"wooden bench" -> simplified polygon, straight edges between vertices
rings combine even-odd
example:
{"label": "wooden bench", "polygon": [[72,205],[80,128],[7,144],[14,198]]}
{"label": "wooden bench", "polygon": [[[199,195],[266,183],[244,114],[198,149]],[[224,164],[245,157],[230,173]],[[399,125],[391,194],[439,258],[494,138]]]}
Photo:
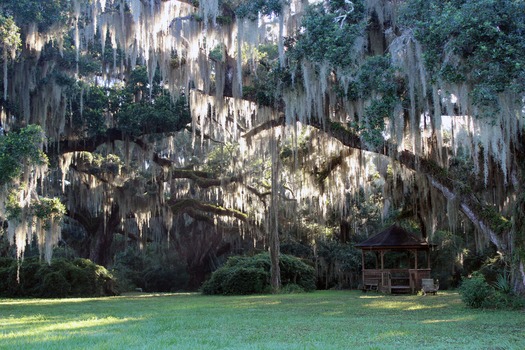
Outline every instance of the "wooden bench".
{"label": "wooden bench", "polygon": [[424,295],[428,294],[426,293],[431,293],[434,295],[436,294],[439,289],[439,283],[437,283],[433,280],[435,279],[422,279],[422,290]]}

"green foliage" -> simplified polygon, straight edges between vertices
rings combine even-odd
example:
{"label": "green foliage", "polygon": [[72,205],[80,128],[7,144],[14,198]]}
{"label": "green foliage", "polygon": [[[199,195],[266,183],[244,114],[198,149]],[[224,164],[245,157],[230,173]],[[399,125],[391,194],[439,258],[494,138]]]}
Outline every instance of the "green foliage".
{"label": "green foliage", "polygon": [[463,301],[468,307],[475,308],[480,308],[486,306],[486,300],[493,295],[494,291],[486,281],[483,275],[479,273],[473,273],[471,278],[464,278],[462,282],[459,290]]}
{"label": "green foliage", "polygon": [[[57,62],[59,70],[57,70],[56,75],[62,75],[66,72],[76,72],[77,65],[79,76],[89,76],[93,74],[100,73],[102,69],[102,64],[107,64],[108,63],[104,60],[108,54],[108,53],[112,55],[113,50],[109,44],[102,58],[101,46],[99,40],[95,40],[95,44],[88,46],[90,50],[86,52],[84,51],[77,52],[74,42],[70,35],[65,34],[63,37],[64,43],[62,51],[59,51],[57,47],[45,47],[45,53],[48,58],[52,55]],[[65,79],[71,79],[75,81],[73,77],[69,76]],[[113,63],[113,56],[109,62]]]}
{"label": "green foliage", "polygon": [[[68,297],[86,297],[112,295],[117,293],[112,275],[103,267],[95,264],[89,260],[77,258],[73,260],[61,259],[55,259],[50,265],[35,258],[27,258],[20,262],[14,259],[2,258],[0,262],[0,295],[4,297],[51,297],[55,298]],[[19,269],[19,281],[17,281],[17,269]]]}
{"label": "green foliage", "polygon": [[12,132],[5,136],[0,136],[0,186],[9,183],[21,175],[25,165],[42,165],[47,164],[48,160],[46,156],[40,148],[45,139],[44,134],[40,126],[34,125],[30,125],[17,132]]}
{"label": "green foliage", "polygon": [[283,4],[284,0],[241,0],[239,1],[231,0],[226,2],[233,8],[235,13],[238,18],[247,18],[250,20],[257,20],[259,15],[260,14],[266,16],[275,15],[279,15],[282,11]]}
{"label": "green foliage", "polygon": [[[304,58],[310,61],[321,63],[325,62],[334,67],[350,68],[355,66],[357,62],[355,56],[350,53],[357,51],[354,46],[357,39],[363,37],[366,26],[366,19],[364,6],[362,1],[354,1],[353,11],[345,10],[343,1],[329,1],[330,6],[327,10],[323,3],[312,5],[308,8],[301,23],[303,28],[302,33],[297,36],[295,44],[290,52],[290,58],[295,61],[300,61]],[[343,12],[346,16],[340,17]]]}
{"label": "green foliage", "polygon": [[506,294],[510,294],[512,292],[512,288],[508,274],[505,272],[497,275],[496,281],[493,284],[494,288],[502,293]]}
{"label": "green foliage", "polygon": [[37,24],[38,29],[41,33],[57,23],[65,23],[68,13],[70,1],[68,0],[48,0],[44,1],[34,0],[3,0],[3,5],[4,12],[14,17],[19,26],[25,26],[33,23]]}
{"label": "green foliage", "polygon": [[[431,256],[432,270],[432,276],[440,280],[440,289],[447,289],[451,287],[456,287],[460,284],[461,280],[460,272],[462,268],[458,258],[461,254],[466,255],[463,251],[465,244],[462,236],[449,231],[436,230],[431,241],[436,245],[437,249],[430,252]],[[453,276],[450,271],[458,271]]]}
{"label": "green foliage", "polygon": [[459,290],[460,290],[461,298],[468,307],[475,308],[506,309],[522,309],[525,305],[525,301],[522,297],[513,295],[506,276],[502,275],[498,275],[498,280],[495,286],[495,288],[488,284],[483,275],[479,272],[473,273],[471,278],[464,278]]}
{"label": "green foliage", "polygon": [[357,82],[357,88],[359,91],[360,97],[365,98],[370,96],[375,93],[388,97],[392,97],[396,95],[398,86],[397,85],[395,74],[395,70],[391,63],[391,58],[389,54],[384,56],[377,56],[367,57],[359,67],[359,72]]}
{"label": "green foliage", "polygon": [[292,78],[289,70],[280,66],[278,51],[278,46],[275,44],[262,44],[254,48],[246,44],[243,48],[243,61],[253,61],[248,66],[256,68],[252,73],[251,85],[243,86],[243,98],[256,102],[260,105],[275,107],[279,102],[280,96],[283,88],[291,85]]}
{"label": "green foliage", "polygon": [[0,12],[0,48],[4,49],[3,57],[13,56],[13,52],[14,53],[21,47],[20,28],[17,26],[12,17],[5,17]]}
{"label": "green foliage", "polygon": [[240,267],[232,267],[228,269],[228,273],[224,275],[220,288],[221,288],[221,294],[228,295],[238,295],[257,294],[265,292],[265,288],[267,288],[267,281],[269,278],[269,273],[261,268],[238,266]]}
{"label": "green foliage", "polygon": [[209,52],[209,59],[210,59],[216,62],[220,62],[224,61],[224,46],[221,44],[220,44],[216,46]]}
{"label": "green foliage", "polygon": [[32,204],[32,208],[34,215],[40,219],[45,220],[53,219],[58,217],[59,218],[66,214],[66,209],[65,205],[61,202],[59,198],[46,198],[44,197],[39,199],[39,201],[34,201]]}
{"label": "green foliage", "polygon": [[85,170],[92,174],[96,174],[100,173],[118,175],[124,165],[124,163],[120,157],[113,154],[109,154],[103,155],[99,153],[79,152],[77,166],[83,170]]}
{"label": "green foliage", "polygon": [[503,233],[508,231],[512,226],[511,221],[506,218],[493,207],[491,206],[483,206],[481,212],[483,219],[490,223],[490,227],[494,230],[499,233]]}
{"label": "green foliage", "polygon": [[499,309],[523,310],[525,307],[525,299],[521,296],[514,295],[511,293],[507,293],[496,289],[493,294],[491,298],[487,300],[486,304],[487,304],[486,308]]}
{"label": "green foliage", "polygon": [[[384,141],[383,133],[385,126],[385,120],[388,120],[394,114],[394,110],[399,101],[395,71],[391,64],[390,56],[375,56],[367,58],[359,67],[359,73],[355,88],[357,92],[357,98],[368,99],[373,96],[369,105],[365,108],[363,121],[358,125],[356,120],[355,127],[360,133],[364,141],[373,147],[380,146]],[[350,95],[354,89],[349,89]]]}
{"label": "green foliage", "polygon": [[[263,253],[252,257],[238,256],[230,257],[224,266],[215,271],[210,278],[202,285],[202,294],[222,294],[226,295],[241,294],[255,294],[269,292],[271,289],[269,281],[271,264],[269,254]],[[315,280],[314,269],[297,258],[289,255],[282,254],[280,258],[281,280],[283,287],[292,284],[299,287],[304,291],[310,291],[315,289]]]}
{"label": "green foliage", "polygon": [[150,246],[142,252],[134,248],[129,248],[123,252],[117,253],[112,272],[115,276],[120,290],[125,291],[132,291],[136,288],[140,288],[144,291],[149,292],[169,292],[185,290],[188,280],[188,276],[185,266],[175,254],[162,247]]}
{"label": "green foliage", "polygon": [[318,266],[317,277],[319,281],[325,289],[334,288],[350,288],[355,287],[362,269],[362,260],[361,251],[350,244],[342,243],[335,239],[316,241]]}
{"label": "green foliage", "polygon": [[19,194],[20,188],[18,189],[11,189],[8,194],[7,199],[5,203],[6,215],[8,219],[10,219],[19,218],[22,213],[22,208],[20,205],[19,198]]}
{"label": "green foliage", "polygon": [[179,98],[174,103],[168,93],[157,97],[151,101],[143,100],[136,103],[125,104],[120,111],[116,114],[118,128],[130,135],[136,136],[151,133],[159,133],[172,132],[180,130],[191,121],[191,119],[188,106],[184,97]]}
{"label": "green foliage", "polygon": [[231,174],[230,165],[238,158],[239,145],[237,144],[228,143],[224,145],[219,145],[211,150],[208,154],[206,158],[206,162],[203,170],[211,173],[225,175]]}
{"label": "green foliage", "polygon": [[[417,38],[424,46],[426,64],[434,79],[439,78],[451,83],[468,82],[474,86],[472,97],[475,104],[489,111],[495,109],[494,95],[500,92],[509,91],[523,92],[525,86],[523,82],[525,65],[525,46],[523,42],[523,33],[525,29],[525,3],[520,0],[483,0],[479,1],[449,0],[445,1],[437,0],[411,0],[404,3],[400,24],[414,29]],[[450,59],[453,55],[458,59]]]}

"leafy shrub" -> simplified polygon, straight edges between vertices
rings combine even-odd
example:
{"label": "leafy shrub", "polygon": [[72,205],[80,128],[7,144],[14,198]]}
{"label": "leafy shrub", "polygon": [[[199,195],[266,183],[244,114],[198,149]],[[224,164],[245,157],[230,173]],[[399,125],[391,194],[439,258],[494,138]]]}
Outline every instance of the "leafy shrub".
{"label": "leafy shrub", "polygon": [[[50,265],[35,258],[27,258],[18,266],[16,259],[2,259],[0,267],[0,296],[7,297],[50,297],[57,298],[79,296],[86,297],[112,295],[117,294],[113,277],[105,268],[85,259],[76,259],[72,260],[62,259],[53,260]],[[17,274],[20,279],[17,281]]]}
{"label": "leafy shrub", "polygon": [[493,284],[494,287],[500,292],[504,294],[510,294],[512,291],[512,287],[509,279],[506,273],[506,272],[497,275],[496,280]]}
{"label": "leafy shrub", "polygon": [[[269,253],[263,253],[251,257],[239,256],[230,257],[224,266],[215,271],[209,280],[204,283],[201,290],[203,294],[222,294],[226,295],[239,294],[250,294],[267,292],[271,289],[270,284],[270,271],[271,265]],[[315,289],[315,273],[314,269],[297,258],[289,255],[282,254],[280,257],[281,281],[284,289],[288,285],[294,285],[293,289],[304,291],[311,291]]]}
{"label": "leafy shrub", "polygon": [[225,267],[216,270],[208,280],[204,282],[201,288],[201,292],[206,295],[222,294],[226,294],[223,288],[223,281],[227,279],[227,277],[230,273],[230,269]]}
{"label": "leafy shrub", "polygon": [[474,308],[479,308],[484,307],[484,302],[486,306],[486,300],[493,295],[494,291],[486,281],[483,275],[478,272],[473,273],[471,278],[464,278],[460,286],[460,290],[461,298],[465,304],[469,307]]}
{"label": "leafy shrub", "polygon": [[316,289],[316,283],[315,272],[314,268],[295,257],[288,255],[281,255],[280,258],[281,280],[283,287],[291,283],[295,284],[301,287],[305,291],[312,291]]}
{"label": "leafy shrub", "polygon": [[222,282],[223,294],[232,295],[242,295],[263,293],[268,285],[267,280],[268,282],[269,275],[263,268],[243,267],[234,267],[229,270],[230,272]]}
{"label": "leafy shrub", "polygon": [[510,293],[506,293],[499,290],[495,290],[491,297],[485,300],[483,304],[484,308],[507,309],[523,309],[525,306],[525,301],[522,297],[514,295]]}
{"label": "leafy shrub", "polygon": [[68,296],[71,290],[71,284],[67,280],[62,273],[56,271],[45,275],[42,281],[41,290],[40,296],[44,297],[48,297],[63,298]]}
{"label": "leafy shrub", "polygon": [[503,275],[499,278],[498,283],[493,286],[489,285],[484,276],[484,275],[479,272],[475,272],[470,279],[464,279],[460,287],[461,298],[467,306],[474,308],[501,309],[519,309],[525,307],[525,301],[522,297],[512,294],[509,282],[505,276]]}

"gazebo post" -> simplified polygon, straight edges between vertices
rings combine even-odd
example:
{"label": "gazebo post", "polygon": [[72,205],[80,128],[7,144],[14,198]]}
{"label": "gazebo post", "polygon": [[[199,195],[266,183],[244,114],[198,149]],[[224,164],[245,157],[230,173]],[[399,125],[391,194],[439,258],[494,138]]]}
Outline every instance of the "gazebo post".
{"label": "gazebo post", "polygon": [[413,250],[415,258],[415,270],[418,270],[418,250],[416,249],[414,250]]}
{"label": "gazebo post", "polygon": [[365,249],[361,250],[362,254],[362,282],[363,290],[366,286],[365,285],[365,263],[364,250]]}
{"label": "gazebo post", "polygon": [[414,254],[415,261],[414,268],[415,266],[414,275],[414,281],[410,280],[410,284],[412,292],[413,294],[418,283],[419,278],[418,263],[418,250],[416,249],[413,250]]}
{"label": "gazebo post", "polygon": [[384,273],[384,250],[380,250],[380,257],[381,267],[380,265],[381,273],[381,283],[382,287],[385,286]]}

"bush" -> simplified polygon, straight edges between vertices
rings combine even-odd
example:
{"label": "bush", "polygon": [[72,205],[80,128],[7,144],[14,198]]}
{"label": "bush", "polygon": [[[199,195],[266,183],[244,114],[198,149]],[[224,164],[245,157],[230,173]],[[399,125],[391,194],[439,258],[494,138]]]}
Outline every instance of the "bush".
{"label": "bush", "polygon": [[[27,258],[19,264],[15,259],[3,260],[0,269],[0,296],[7,297],[42,297],[51,298],[74,297],[87,297],[113,295],[117,294],[112,276],[105,268],[85,259],[76,259],[72,260],[62,259],[53,260],[50,265],[35,258]],[[20,277],[17,282],[17,273]]]}
{"label": "bush", "polygon": [[295,257],[288,255],[281,255],[280,258],[281,280],[283,287],[289,284],[295,284],[301,287],[305,291],[312,291],[316,289],[316,282],[315,271],[313,267],[305,263],[299,259]]}
{"label": "bush", "polygon": [[525,305],[525,301],[521,296],[513,295],[507,279],[501,275],[498,282],[492,286],[488,284],[483,274],[479,272],[475,272],[470,279],[464,279],[460,287],[460,292],[462,299],[467,306],[474,308],[501,309],[522,309]]}
{"label": "bush", "polygon": [[223,294],[232,295],[243,295],[263,293],[268,286],[269,275],[263,268],[243,267],[234,267],[228,270],[230,272],[222,282],[222,286]]}
{"label": "bush", "polygon": [[[271,290],[270,283],[270,271],[271,265],[269,253],[263,253],[251,257],[239,256],[230,257],[226,264],[214,272],[209,280],[204,283],[201,290],[203,294],[222,294],[226,295],[239,294],[254,294],[267,292]],[[284,254],[280,256],[281,281],[284,290],[289,285],[294,285],[293,290],[310,291],[315,290],[315,272],[313,268],[295,257]]]}
{"label": "bush", "polygon": [[525,306],[525,302],[523,298],[516,296],[512,294],[506,293],[496,290],[495,290],[493,294],[483,303],[483,307],[487,308],[504,309],[523,309]]}
{"label": "bush", "polygon": [[227,277],[230,273],[230,268],[224,267],[216,270],[208,280],[204,282],[201,288],[201,292],[206,295],[222,294],[226,294],[223,288],[223,282]]}
{"label": "bush", "polygon": [[44,297],[64,298],[70,295],[71,288],[71,284],[67,280],[61,272],[56,271],[45,275],[42,282],[41,288],[41,292],[39,296]]}
{"label": "bush", "polygon": [[473,273],[471,278],[464,278],[460,286],[459,290],[463,301],[468,307],[475,308],[480,308],[486,306],[486,300],[490,298],[494,293],[494,291],[486,281],[483,275],[477,272]]}

